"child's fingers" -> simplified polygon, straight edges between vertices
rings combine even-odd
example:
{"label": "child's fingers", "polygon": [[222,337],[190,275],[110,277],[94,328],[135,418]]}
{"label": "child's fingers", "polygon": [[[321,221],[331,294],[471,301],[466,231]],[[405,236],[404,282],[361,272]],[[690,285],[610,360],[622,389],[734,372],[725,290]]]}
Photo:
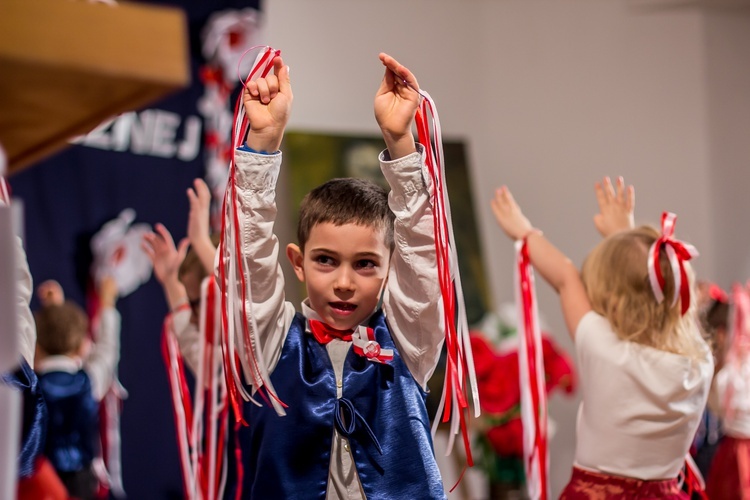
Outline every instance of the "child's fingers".
{"label": "child's fingers", "polygon": [[611,202],[615,197],[615,193],[610,177],[606,176],[603,181],[603,189],[605,194],[605,198],[607,202]]}
{"label": "child's fingers", "polygon": [[251,81],[246,84],[245,92],[249,95],[251,99],[253,99],[257,100],[259,94],[257,80],[253,80],[255,81]]}
{"label": "child's fingers", "polygon": [[625,185],[623,176],[618,176],[616,183],[616,197],[617,201],[621,204],[625,204]]}
{"label": "child's fingers", "polygon": [[171,246],[174,246],[174,242],[173,238],[171,234],[163,224],[157,222],[155,228],[159,236],[167,243]]}
{"label": "child's fingers", "polygon": [[194,181],[195,194],[196,193],[199,200],[206,201],[210,201],[211,195],[210,190],[204,180],[200,178],[196,178]]}
{"label": "child's fingers", "polygon": [[280,56],[279,56],[274,59],[274,73],[278,79],[278,91],[286,95],[291,95],[291,91],[290,72],[289,66],[285,65],[285,64]]}
{"label": "child's fingers", "polygon": [[419,89],[418,83],[415,76],[411,72],[409,69],[399,63],[396,59],[385,53],[381,53],[379,57],[382,62],[396,77],[402,83],[404,82],[415,90]]}
{"label": "child's fingers", "polygon": [[188,238],[186,237],[181,240],[177,249],[178,258],[180,263],[184,260],[185,257],[190,243]]}
{"label": "child's fingers", "polygon": [[635,193],[634,186],[630,185],[627,189],[626,206],[627,210],[632,212],[634,208],[635,204]]}
{"label": "child's fingers", "polygon": [[267,80],[262,78],[255,81],[257,87],[259,100],[266,105],[270,100],[270,92]]}

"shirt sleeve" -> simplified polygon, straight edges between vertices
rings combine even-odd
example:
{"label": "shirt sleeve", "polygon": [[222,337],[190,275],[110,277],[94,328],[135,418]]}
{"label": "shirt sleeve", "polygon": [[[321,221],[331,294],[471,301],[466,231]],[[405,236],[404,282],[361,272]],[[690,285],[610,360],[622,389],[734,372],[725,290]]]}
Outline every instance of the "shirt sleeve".
{"label": "shirt sleeve", "polygon": [[30,309],[30,304],[33,288],[33,281],[29,270],[27,258],[20,238],[16,236],[16,250],[15,254],[17,281],[16,295],[17,329],[19,337],[19,346],[20,352],[31,368],[33,368],[36,342],[36,327],[33,315]]}
{"label": "shirt sleeve", "polygon": [[176,311],[172,312],[171,324],[172,330],[177,340],[180,353],[184,359],[185,363],[195,376],[198,372],[198,368],[200,359],[201,343],[200,331],[198,326],[190,322],[191,312],[188,308],[183,308]]}
{"label": "shirt sleeve", "polygon": [[236,235],[241,243],[241,257],[245,265],[245,276],[249,281],[252,298],[247,306],[256,322],[257,330],[253,332],[260,347],[263,358],[270,373],[279,359],[288,328],[294,313],[294,307],[285,301],[283,272],[278,261],[279,243],[273,230],[277,212],[275,192],[282,157],[281,153],[265,154],[248,152],[240,149],[236,151],[237,197],[240,234]]}
{"label": "shirt sleeve", "polygon": [[121,320],[119,312],[115,308],[109,307],[101,310],[99,318],[99,324],[94,336],[94,343],[91,350],[84,363],[84,368],[91,379],[92,391],[95,400],[100,401],[105,395],[116,375],[120,352],[120,340]]}
{"label": "shirt sleeve", "polygon": [[394,225],[395,248],[391,261],[388,281],[385,291],[383,305],[390,329],[401,356],[417,382],[425,388],[438,363],[444,338],[444,323],[442,315],[442,300],[438,279],[434,232],[434,217],[430,194],[432,187],[427,181],[423,147],[417,144],[418,151],[397,160],[390,160],[386,151],[380,155],[381,169],[391,188],[389,204],[396,217]]}

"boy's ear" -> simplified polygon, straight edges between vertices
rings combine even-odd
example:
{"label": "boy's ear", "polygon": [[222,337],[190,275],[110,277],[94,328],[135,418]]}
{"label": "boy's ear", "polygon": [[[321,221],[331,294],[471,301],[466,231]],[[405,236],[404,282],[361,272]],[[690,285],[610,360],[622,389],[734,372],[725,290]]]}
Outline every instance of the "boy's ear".
{"label": "boy's ear", "polygon": [[286,248],[286,253],[289,260],[292,266],[297,277],[301,282],[305,281],[304,269],[303,264],[304,258],[303,253],[297,244],[289,243]]}

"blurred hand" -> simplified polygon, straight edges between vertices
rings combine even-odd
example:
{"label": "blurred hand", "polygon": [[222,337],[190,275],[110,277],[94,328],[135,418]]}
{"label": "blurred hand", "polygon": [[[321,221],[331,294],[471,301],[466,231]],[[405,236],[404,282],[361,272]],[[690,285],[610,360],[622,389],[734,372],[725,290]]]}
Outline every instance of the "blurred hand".
{"label": "blurred hand", "polygon": [[624,179],[620,176],[617,180],[616,191],[609,177],[605,177],[602,182],[595,183],[595,191],[600,213],[594,216],[594,222],[597,229],[603,237],[622,231],[634,228],[634,214],[635,194],[633,185],[625,187]]}
{"label": "blurred hand", "polygon": [[54,280],[46,280],[37,287],[37,297],[43,307],[54,305],[62,305],[65,300],[64,292],[60,284]]}
{"label": "blurred hand", "polygon": [[505,233],[513,240],[519,240],[525,237],[534,229],[530,222],[524,215],[507,187],[504,186],[496,190],[495,196],[491,203],[492,210],[498,223]]}

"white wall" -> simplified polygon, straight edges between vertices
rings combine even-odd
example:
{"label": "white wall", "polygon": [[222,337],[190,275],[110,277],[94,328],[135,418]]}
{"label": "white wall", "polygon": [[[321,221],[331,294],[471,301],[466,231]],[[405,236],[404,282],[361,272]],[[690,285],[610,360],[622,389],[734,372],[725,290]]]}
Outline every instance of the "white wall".
{"label": "white wall", "polygon": [[709,12],[706,17],[708,68],[707,74],[709,102],[711,181],[710,185],[715,217],[712,236],[716,242],[716,281],[724,287],[729,287],[735,282],[750,279],[750,225],[747,221],[750,208],[750,105],[750,9],[730,11],[726,10]]}
{"label": "white wall", "polygon": [[[496,302],[512,298],[512,244],[500,234],[487,207],[495,187],[508,183],[534,224],[579,264],[598,239],[591,220],[596,208],[592,183],[605,175],[622,175],[637,188],[637,222],[657,223],[663,209],[678,213],[677,236],[695,244],[701,252],[695,268],[710,279],[721,269],[723,280],[734,267],[726,259],[747,255],[747,244],[731,251],[713,243],[722,231],[713,222],[712,210],[725,215],[748,204],[723,200],[722,191],[730,185],[738,193],[747,185],[748,173],[736,173],[737,165],[726,159],[721,178],[709,183],[710,163],[720,156],[709,144],[709,106],[722,99],[723,86],[707,78],[708,56],[728,49],[723,44],[706,44],[707,36],[719,35],[730,21],[705,20],[702,12],[692,9],[641,9],[621,0],[377,0],[265,0],[267,44],[280,49],[290,67],[296,101],[289,129],[377,135],[371,100],[382,76],[377,52],[389,52],[414,71],[422,87],[429,91],[437,103],[446,137],[465,139],[469,145],[476,208],[486,263]],[[565,485],[571,470],[577,402],[555,397],[550,408],[559,430],[552,444],[551,468],[554,496]],[[539,290],[541,310],[564,347],[570,349],[555,295],[543,284]],[[734,36],[745,48],[731,63],[744,66],[742,74],[729,82],[748,84],[748,25],[734,25]],[[721,144],[748,157],[747,140],[742,141],[742,132],[734,131],[733,140]],[[730,130],[733,117],[730,107],[710,120]],[[746,134],[749,102],[745,91],[742,110]]]}

